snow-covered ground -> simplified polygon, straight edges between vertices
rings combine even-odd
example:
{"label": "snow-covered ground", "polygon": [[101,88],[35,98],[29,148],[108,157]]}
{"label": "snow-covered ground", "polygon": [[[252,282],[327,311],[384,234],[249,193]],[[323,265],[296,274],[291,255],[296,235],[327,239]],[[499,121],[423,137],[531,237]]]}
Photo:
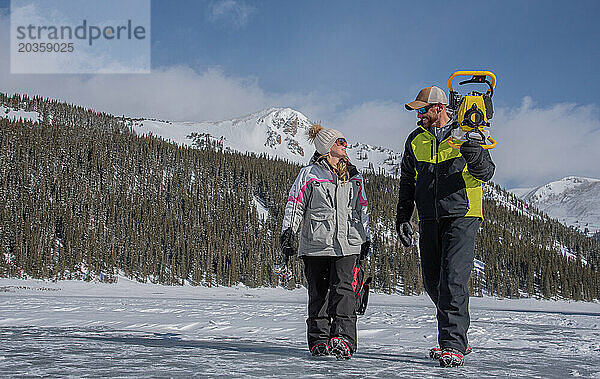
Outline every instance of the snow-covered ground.
{"label": "snow-covered ground", "polygon": [[305,345],[306,290],[230,288],[170,287],[132,282],[120,277],[117,284],[0,279],[0,376],[99,377],[359,377],[463,377],[600,377],[600,305],[596,303],[541,301],[531,299],[501,300],[490,298],[471,298],[470,342],[475,351],[466,358],[466,366],[458,369],[442,369],[427,357],[427,350],[436,344],[434,308],[425,296],[413,297],[373,294],[366,314],[359,317],[359,350],[350,361],[338,362],[332,357],[317,359],[310,356]]}

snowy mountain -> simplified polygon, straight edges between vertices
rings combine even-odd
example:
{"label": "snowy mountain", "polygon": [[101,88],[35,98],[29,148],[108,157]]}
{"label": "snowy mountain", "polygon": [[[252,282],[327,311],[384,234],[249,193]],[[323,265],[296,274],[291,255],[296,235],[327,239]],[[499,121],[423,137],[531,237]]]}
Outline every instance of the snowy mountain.
{"label": "snowy mountain", "polygon": [[[130,125],[137,134],[151,134],[179,144],[203,148],[209,143],[230,151],[249,152],[276,157],[303,165],[307,164],[315,148],[307,139],[307,132],[312,123],[304,114],[290,108],[271,108],[237,118],[219,121],[180,122],[151,119],[129,119]],[[600,232],[600,180],[576,177],[569,177],[535,188],[518,188],[510,190],[512,194],[562,222],[590,235]],[[389,149],[356,142],[348,146],[348,153],[352,162],[361,170],[398,176],[402,154]],[[14,108],[5,104],[0,106],[0,118],[19,119],[39,121],[43,118],[39,112],[27,111],[18,106]],[[491,198],[513,210],[520,208],[513,198],[508,197],[492,186],[486,186],[486,197]]]}
{"label": "snowy mountain", "polygon": [[[272,108],[234,119],[219,121],[189,122],[177,122],[152,119],[142,119],[132,120],[132,126],[137,134],[151,134],[179,144],[193,146],[202,148],[208,144],[217,144],[226,150],[231,150],[241,152],[251,152],[280,158],[303,165],[307,164],[314,151],[314,146],[307,140],[307,133],[312,123],[307,117],[300,112],[289,108]],[[389,149],[356,142],[348,146],[348,154],[352,162],[363,171],[370,170],[376,172],[383,172],[389,175],[398,175],[402,155]]]}
{"label": "snowy mountain", "polygon": [[511,192],[533,205],[553,218],[557,219],[562,223],[575,228],[590,235],[600,232],[600,180],[573,176],[571,176],[544,185],[530,190],[520,189],[511,190]]}
{"label": "snowy mountain", "polygon": [[[307,134],[312,122],[300,112],[289,108],[271,108],[234,119],[218,121],[181,122],[152,119],[130,119],[130,125],[136,133],[141,135],[150,134],[178,144],[202,148],[209,144],[215,144],[227,151],[250,152],[260,155],[262,154],[287,160],[305,166],[314,152],[314,145],[308,141]],[[402,154],[386,148],[356,142],[348,146],[348,154],[352,162],[363,172],[368,171],[395,176],[399,175],[400,165]],[[34,122],[43,120],[41,114],[33,111],[29,112],[0,105],[0,117],[16,120],[20,118]],[[353,142],[350,136],[348,141]]]}
{"label": "snowy mountain", "polygon": [[[267,154],[305,163],[313,148],[303,136],[311,123],[292,109],[271,109],[241,118],[217,122],[190,123],[124,118],[53,100],[16,95],[9,97],[0,93],[0,125],[9,138],[3,139],[4,190],[8,209],[39,209],[48,211],[0,213],[7,235],[23,235],[17,249],[10,238],[1,241],[4,253],[0,255],[0,274],[30,278],[71,279],[113,282],[118,272],[133,280],[163,284],[224,285],[272,286],[280,284],[270,270],[277,254],[276,235],[280,230],[271,216],[282,213],[289,182],[299,168],[294,165],[262,159]],[[492,182],[485,187],[487,217],[478,243],[472,287],[475,293],[512,297],[540,297],[560,299],[595,300],[600,292],[597,268],[600,264],[598,242],[562,225],[531,205]],[[371,267],[376,278],[374,288],[390,293],[417,294],[422,292],[416,246],[409,253],[395,255],[393,265],[389,264],[387,252],[397,252],[393,206],[375,206],[371,208],[374,234],[379,242]],[[394,177],[378,175],[369,188],[375,203],[384,205],[395,204],[398,181]],[[376,158],[399,159],[388,150],[357,144],[349,152],[360,168],[374,167]],[[225,149],[256,152],[261,157],[220,154]],[[5,119],[28,118],[39,123],[22,127]],[[177,143],[201,148],[206,142],[219,148],[199,150],[178,148]],[[157,134],[159,138],[137,138],[133,133],[137,127],[138,133]],[[28,150],[11,141],[30,141]],[[295,275],[301,272],[300,262],[294,262]],[[69,195],[56,202],[57,191]],[[224,239],[223,230],[236,230]],[[87,254],[82,254],[78,246],[87,246]],[[245,186],[242,178],[253,178]],[[35,208],[30,201],[39,198]],[[34,250],[34,259],[26,254]]]}
{"label": "snowy mountain", "polygon": [[520,197],[520,193],[513,190],[508,191],[493,183],[487,183],[484,187],[484,199],[492,200],[497,204],[504,207],[508,210],[513,211],[530,219],[536,218],[540,219],[541,215],[536,212],[535,208],[532,208],[530,204],[526,202]]}

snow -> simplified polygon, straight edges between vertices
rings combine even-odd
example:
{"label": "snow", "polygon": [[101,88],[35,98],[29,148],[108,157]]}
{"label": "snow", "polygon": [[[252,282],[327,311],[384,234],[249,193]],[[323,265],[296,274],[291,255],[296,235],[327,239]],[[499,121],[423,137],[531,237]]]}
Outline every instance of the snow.
{"label": "snow", "polygon": [[363,172],[369,170],[375,173],[383,172],[383,174],[399,177],[400,173],[400,166],[402,158],[402,154],[389,149],[360,143],[356,143],[352,145],[349,145],[347,150],[350,160]]}
{"label": "snow", "polygon": [[588,235],[592,235],[600,230],[600,179],[587,178],[581,177],[571,176],[547,184],[536,188],[528,192],[518,190],[510,190],[524,200],[530,203],[553,218],[557,219],[562,223],[568,226],[571,226],[582,232],[588,229]]}
{"label": "snow", "polygon": [[251,289],[243,286],[210,288],[189,286],[173,287],[139,283],[120,277],[116,285],[73,281],[52,282],[32,280],[0,279],[0,376],[55,376],[232,377],[445,377],[451,372],[461,377],[599,377],[600,307],[599,303],[588,303],[526,299],[500,300],[493,298],[471,298],[471,327],[469,335],[474,352],[466,358],[466,366],[458,369],[442,369],[427,357],[427,350],[436,344],[435,309],[426,296],[408,297],[394,295],[372,294],[366,314],[359,317],[359,350],[349,362],[339,362],[332,358],[311,358],[305,345],[306,290],[301,288],[291,291],[280,288]]}
{"label": "snow", "polygon": [[[558,251],[564,256],[572,260],[576,260],[577,258],[577,254],[572,252],[570,249],[558,241],[554,241],[554,245],[552,247]],[[580,257],[581,261],[581,264],[585,266],[589,263],[587,261],[584,257]]]}
{"label": "snow", "polygon": [[257,196],[253,196],[253,203],[258,215],[258,218],[262,220],[266,220],[269,216],[269,210],[264,203],[264,201],[258,197]]}
{"label": "snow", "polygon": [[474,259],[474,267],[473,267],[475,271],[476,272],[481,275],[485,275],[485,263],[482,261],[478,259]]}
{"label": "snow", "polygon": [[526,217],[532,219],[536,217],[538,218],[541,216],[534,214],[530,213],[528,209],[522,203],[522,199],[519,199],[517,194],[513,192],[513,190],[507,192],[499,191],[492,185],[487,182],[484,186],[484,198],[486,199],[493,200],[496,204],[504,206],[508,210],[513,211]]}
{"label": "snow", "polygon": [[[252,152],[258,154],[265,153],[273,157],[277,157],[306,165],[314,150],[308,150],[310,144],[305,136],[310,125],[308,119],[301,113],[288,108],[272,108],[238,118],[220,121],[181,122],[171,121],[150,120],[134,121],[134,131],[138,134],[152,134],[181,145],[196,146],[196,141],[193,134],[201,135],[206,134],[210,135],[212,139],[222,141],[224,148],[240,152]],[[285,137],[293,138],[302,149],[302,154],[289,148]],[[299,133],[293,133],[293,125],[298,129]],[[284,128],[290,127],[287,133]],[[271,134],[273,139],[268,139]],[[273,142],[268,145],[269,141]]]}
{"label": "snow", "polygon": [[18,119],[29,120],[35,122],[41,120],[41,115],[37,112],[28,112],[22,109],[15,110],[15,109],[0,105],[0,118],[7,118],[13,120],[20,120]]}
{"label": "snow", "polygon": [[[165,121],[148,119],[138,120],[132,120],[133,129],[138,135],[152,134],[163,138],[174,143],[181,145],[201,147],[203,141],[208,137],[210,141],[222,143],[224,149],[239,152],[251,152],[258,155],[265,154],[271,157],[275,157],[299,164],[303,166],[307,164],[315,150],[314,145],[307,139],[307,133],[312,124],[310,120],[300,112],[289,108],[271,108],[230,120],[189,122]],[[347,136],[350,142],[348,149],[348,155],[353,163],[362,171],[371,170],[377,172],[381,170],[388,175],[398,175],[401,155],[389,149],[360,143],[352,140],[351,136]]]}
{"label": "snow", "polygon": [[524,188],[513,188],[508,191],[514,194],[518,197],[521,198],[534,190],[537,187],[528,187]]}

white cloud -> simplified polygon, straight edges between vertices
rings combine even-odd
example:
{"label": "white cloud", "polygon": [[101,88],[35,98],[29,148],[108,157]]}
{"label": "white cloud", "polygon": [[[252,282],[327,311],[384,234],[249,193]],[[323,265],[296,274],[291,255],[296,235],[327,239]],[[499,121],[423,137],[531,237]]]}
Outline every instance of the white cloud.
{"label": "white cloud", "polygon": [[326,126],[334,127],[342,131],[349,141],[356,141],[388,147],[402,152],[406,136],[416,127],[416,118],[413,112],[406,111],[403,104],[386,101],[369,101],[342,111],[332,115],[331,124]]}
{"label": "white cloud", "polygon": [[[600,120],[597,107],[591,105],[557,104],[545,107],[536,106],[530,97],[524,97],[521,107],[496,109],[490,130],[499,145],[490,151],[497,168],[493,181],[511,187],[531,187],[540,185],[572,175],[600,178]],[[406,136],[415,128],[416,120],[414,112],[406,112],[403,103],[372,101],[342,111],[333,115],[331,121],[332,125],[344,132],[349,139],[380,145],[402,151]]]}
{"label": "white cloud", "polygon": [[[0,57],[0,91],[10,93],[26,93],[32,96],[39,95],[69,102],[118,115],[152,117],[171,120],[218,120],[236,117],[274,106],[289,106],[297,109],[314,119],[320,119],[324,115],[332,113],[340,103],[339,97],[330,94],[289,92],[281,94],[265,92],[253,78],[242,78],[228,75],[218,68],[211,68],[200,74],[187,66],[178,66],[153,69],[152,74],[84,75],[42,75],[10,74],[10,60],[7,54]],[[0,51],[9,51],[9,18],[5,15],[0,15]]]}
{"label": "white cloud", "polygon": [[[111,75],[10,75],[8,56],[4,55],[0,59],[0,91],[10,93],[24,93],[58,99],[118,115],[153,117],[171,120],[218,120],[236,117],[273,106],[289,106],[302,112],[311,120],[322,121],[324,126],[338,128],[352,141],[359,141],[392,148],[401,151],[408,133],[414,129],[416,122],[415,113],[404,111],[404,99],[400,102],[373,100],[348,108],[341,107],[341,96],[333,94],[287,92],[289,93],[270,93],[262,89],[254,79],[234,77],[214,68],[199,74],[186,66],[155,69],[151,74]],[[497,109],[490,129],[499,146],[491,152],[497,167],[494,181],[507,186],[535,186],[570,175],[577,175],[600,178],[600,171],[598,147],[600,143],[600,121],[596,107],[571,104],[558,104],[544,107],[536,106],[530,98],[524,98],[521,106],[514,109]],[[0,51],[8,51],[8,19],[0,14]]]}
{"label": "white cloud", "polygon": [[[10,74],[10,60],[7,54],[0,57],[0,91],[10,93],[26,93],[32,96],[39,95],[69,102],[118,115],[152,117],[171,120],[218,120],[236,117],[274,106],[290,106],[302,111],[312,118],[331,113],[340,102],[338,97],[330,94],[289,92],[284,94],[268,93],[261,89],[254,78],[241,78],[228,75],[218,68],[212,68],[199,74],[187,66],[178,66],[153,69],[152,74],[86,75],[42,75]],[[9,51],[9,18],[5,15],[0,15],[0,51]]]}
{"label": "white cloud", "polygon": [[[47,8],[45,3],[38,2],[13,4],[10,17],[14,33],[18,26],[24,27],[28,25],[47,30],[34,29],[38,32],[21,32],[22,36],[33,34],[33,37],[18,40],[16,32],[10,43],[11,72],[17,73],[150,73],[150,38],[140,40],[114,39],[109,41],[103,38],[95,38],[92,43],[91,27],[97,28],[107,26],[115,28],[123,25],[122,20],[135,19],[135,24],[149,28],[149,1],[137,1],[138,7],[132,9],[116,7],[117,0],[106,0],[96,3],[93,11],[99,14],[107,14],[106,18],[93,22],[85,21],[83,15],[67,15],[70,3],[63,3],[59,6]],[[76,35],[79,27],[89,39],[71,38],[58,40],[48,36],[50,27],[61,28],[65,26],[71,27]],[[24,43],[29,46],[34,43],[63,49],[63,53],[30,51],[19,53],[19,46]],[[109,22],[109,16],[117,16],[122,17],[121,21]],[[148,14],[144,17],[144,7]]]}
{"label": "white cloud", "polygon": [[209,10],[210,12],[208,17],[211,22],[224,22],[229,24],[235,29],[241,28],[247,24],[255,10],[254,8],[240,1],[232,0],[223,0],[214,2],[209,5]]}
{"label": "white cloud", "polygon": [[571,175],[600,178],[600,155],[598,151],[600,144],[600,121],[596,107],[590,105],[558,104],[546,107],[536,107],[530,97],[525,97],[520,107],[516,109],[499,109],[492,120],[491,134],[498,140],[498,146],[490,152],[498,165],[494,181],[522,187],[539,185]]}

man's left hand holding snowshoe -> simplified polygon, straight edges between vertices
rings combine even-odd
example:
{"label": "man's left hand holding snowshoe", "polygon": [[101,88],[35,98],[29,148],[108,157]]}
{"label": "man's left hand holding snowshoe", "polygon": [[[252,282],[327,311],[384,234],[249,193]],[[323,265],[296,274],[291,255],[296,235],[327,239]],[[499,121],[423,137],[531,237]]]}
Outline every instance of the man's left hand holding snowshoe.
{"label": "man's left hand holding snowshoe", "polygon": [[496,167],[492,161],[488,150],[484,150],[482,146],[475,141],[465,141],[460,147],[460,152],[466,162],[468,171],[477,179],[486,182],[492,178]]}
{"label": "man's left hand holding snowshoe", "polygon": [[465,142],[460,146],[460,150],[461,154],[467,162],[467,165],[472,165],[477,164],[482,160],[483,149],[480,144],[475,141],[470,140]]}

